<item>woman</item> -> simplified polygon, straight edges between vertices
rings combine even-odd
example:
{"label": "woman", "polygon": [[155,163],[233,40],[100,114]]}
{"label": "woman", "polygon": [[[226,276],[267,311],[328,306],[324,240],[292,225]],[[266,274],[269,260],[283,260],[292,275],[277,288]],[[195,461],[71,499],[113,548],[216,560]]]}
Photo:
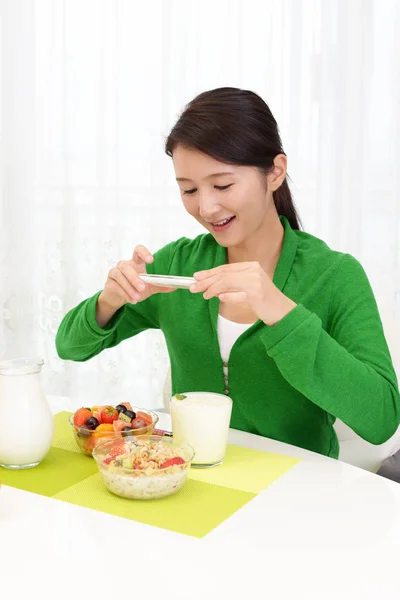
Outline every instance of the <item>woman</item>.
{"label": "woman", "polygon": [[[362,267],[352,256],[330,250],[324,242],[299,230],[299,223],[287,182],[286,162],[276,121],[264,101],[254,93],[234,88],[222,88],[200,94],[187,106],[166,141],[166,153],[172,158],[185,209],[209,231],[193,240],[183,238],[160,249],[154,256],[144,246],[137,246],[131,260],[122,260],[109,273],[104,289],[75,308],[64,317],[56,338],[58,354],[65,359],[83,361],[148,328],[160,328],[165,336],[171,361],[172,393],[194,390],[227,393],[233,398],[231,427],[269,437],[336,458],[340,449],[333,425],[337,416],[368,442],[379,445],[391,437],[399,423],[400,401],[397,382],[373,293]],[[193,276],[197,280],[190,290],[171,290],[144,284],[137,274],[148,273]]]}

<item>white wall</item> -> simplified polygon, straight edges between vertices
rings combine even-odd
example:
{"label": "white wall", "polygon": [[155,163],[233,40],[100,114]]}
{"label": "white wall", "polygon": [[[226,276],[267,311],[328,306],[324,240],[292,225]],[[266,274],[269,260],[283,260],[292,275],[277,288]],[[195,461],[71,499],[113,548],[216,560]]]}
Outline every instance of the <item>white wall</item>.
{"label": "white wall", "polygon": [[83,364],[70,364],[57,358],[53,340],[61,318],[66,310],[101,287],[111,266],[119,259],[129,256],[136,242],[146,243],[152,250],[181,235],[195,236],[201,229],[183,211],[169,159],[163,154],[163,140],[185,103],[202,90],[231,84],[257,91],[270,105],[280,125],[298,207],[306,229],[327,241],[332,247],[355,255],[365,267],[376,295],[396,367],[400,372],[400,226],[399,181],[400,145],[399,38],[395,29],[400,17],[400,4],[394,0],[369,1],[266,0],[262,3],[248,0],[132,2],[128,0],[4,0],[1,6],[1,186],[0,209],[0,354],[2,358],[40,353],[45,357],[44,381],[47,392],[79,396],[85,403],[138,398],[144,406],[160,406],[167,359],[161,334],[153,331]]}

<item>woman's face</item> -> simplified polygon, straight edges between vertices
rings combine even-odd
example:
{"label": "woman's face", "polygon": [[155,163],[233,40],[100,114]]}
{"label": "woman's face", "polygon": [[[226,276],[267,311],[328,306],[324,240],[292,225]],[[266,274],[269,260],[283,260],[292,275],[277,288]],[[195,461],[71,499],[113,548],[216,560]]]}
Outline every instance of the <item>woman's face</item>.
{"label": "woman's face", "polygon": [[263,176],[257,167],[228,165],[197,151],[177,146],[173,153],[173,160],[177,181],[179,185],[184,206],[187,211],[191,215],[212,234],[219,244],[226,247],[240,245],[256,233],[265,223],[271,209],[275,210],[272,195],[274,186],[272,181],[274,169],[271,175]]}

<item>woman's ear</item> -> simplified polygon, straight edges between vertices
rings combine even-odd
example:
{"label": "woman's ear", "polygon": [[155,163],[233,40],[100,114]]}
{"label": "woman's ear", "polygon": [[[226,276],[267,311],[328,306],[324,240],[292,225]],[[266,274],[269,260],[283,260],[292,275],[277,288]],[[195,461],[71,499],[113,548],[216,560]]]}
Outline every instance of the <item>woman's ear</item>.
{"label": "woman's ear", "polygon": [[272,170],[269,173],[267,177],[268,181],[268,189],[274,191],[278,189],[282,184],[286,177],[287,173],[287,158],[285,154],[278,154],[274,159],[273,163],[274,163]]}

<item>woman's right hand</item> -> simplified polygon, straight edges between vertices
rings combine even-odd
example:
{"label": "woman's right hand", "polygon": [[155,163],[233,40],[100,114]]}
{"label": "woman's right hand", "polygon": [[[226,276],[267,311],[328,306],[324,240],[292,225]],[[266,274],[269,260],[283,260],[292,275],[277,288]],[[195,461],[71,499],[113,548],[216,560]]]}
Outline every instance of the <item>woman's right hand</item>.
{"label": "woman's right hand", "polygon": [[166,293],[174,291],[177,288],[161,287],[147,284],[140,279],[139,274],[146,274],[146,264],[152,263],[154,259],[152,255],[148,249],[141,245],[137,245],[130,260],[122,260],[118,262],[116,266],[109,271],[107,280],[105,284],[104,289],[99,296],[97,304],[96,319],[101,328],[108,322],[115,312],[127,303],[135,304],[144,300],[156,293]]}

